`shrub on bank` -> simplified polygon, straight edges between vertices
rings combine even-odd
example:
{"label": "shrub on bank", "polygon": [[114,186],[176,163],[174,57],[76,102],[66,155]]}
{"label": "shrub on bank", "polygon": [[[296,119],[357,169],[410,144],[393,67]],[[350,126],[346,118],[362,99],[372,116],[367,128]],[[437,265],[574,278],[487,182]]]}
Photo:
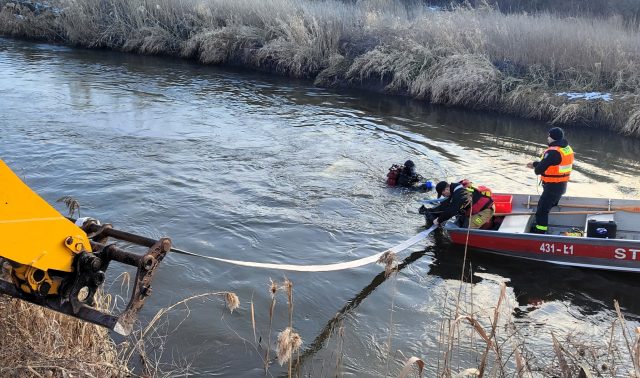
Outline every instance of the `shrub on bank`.
{"label": "shrub on bank", "polygon": [[[168,0],[60,0],[58,12],[30,12],[19,4],[0,0],[0,34],[42,39],[89,47],[103,48],[148,54],[183,56],[208,64],[236,65],[290,76],[314,79],[317,85],[371,88],[395,94],[405,94],[436,103],[497,111],[557,123],[607,128],[640,137],[640,101],[637,94],[640,83],[640,31],[619,18],[601,19],[569,18],[551,15],[503,14],[491,8],[476,9],[460,8],[450,11],[434,11],[415,2],[373,0],[350,3],[334,0],[319,1],[305,0],[189,0],[177,2]],[[569,100],[554,93],[567,91],[582,92],[596,91],[613,93],[613,101]]]}

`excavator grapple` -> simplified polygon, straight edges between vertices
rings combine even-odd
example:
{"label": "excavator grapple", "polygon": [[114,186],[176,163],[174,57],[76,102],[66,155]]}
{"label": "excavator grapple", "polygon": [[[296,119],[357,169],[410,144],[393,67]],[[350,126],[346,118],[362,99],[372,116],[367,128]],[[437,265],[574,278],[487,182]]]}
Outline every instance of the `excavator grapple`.
{"label": "excavator grapple", "polygon": [[[147,297],[151,294],[151,283],[160,263],[171,248],[171,241],[167,237],[156,240],[113,229],[108,223],[103,225],[91,218],[74,219],[65,217],[27,186],[4,162],[0,159],[0,256],[4,273],[0,279],[0,293],[24,300],[111,329],[120,334],[127,335],[131,332],[138,313]],[[137,268],[131,297],[125,309],[119,314],[112,314],[96,307],[95,293],[105,280],[105,273],[112,260]],[[144,247],[145,253],[135,253],[124,249],[109,240],[121,241]]]}

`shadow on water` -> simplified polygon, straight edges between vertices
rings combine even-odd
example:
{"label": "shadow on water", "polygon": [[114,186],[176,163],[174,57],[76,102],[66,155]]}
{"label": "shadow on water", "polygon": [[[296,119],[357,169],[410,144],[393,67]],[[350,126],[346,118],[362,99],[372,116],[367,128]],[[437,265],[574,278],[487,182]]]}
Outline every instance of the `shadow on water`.
{"label": "shadow on water", "polygon": [[[640,303],[637,296],[640,291],[640,283],[637,279],[637,274],[622,272],[616,272],[560,266],[541,262],[520,259],[479,252],[469,249],[467,253],[467,266],[471,265],[476,273],[480,272],[494,274],[508,279],[507,286],[512,287],[519,307],[515,309],[514,317],[522,317],[543,303],[555,301],[567,301],[584,316],[594,315],[604,310],[615,311],[614,300],[618,301],[626,318],[636,321],[640,319]],[[435,259],[428,273],[444,279],[460,279],[460,270],[464,257],[464,247],[452,245],[439,235],[434,253]],[[484,279],[474,274],[473,283],[478,283]]]}
{"label": "shadow on water", "polygon": [[[383,271],[374,277],[372,281],[366,286],[356,295],[352,298],[338,311],[334,317],[330,319],[315,338],[301,354],[299,359],[294,363],[294,371],[298,374],[300,369],[308,359],[321,350],[345,317],[353,311],[370,295],[381,285],[389,279],[393,279],[393,276],[389,276]],[[436,248],[435,246],[428,246],[425,250],[412,253],[398,264],[396,274],[418,260],[426,254],[432,254]]]}

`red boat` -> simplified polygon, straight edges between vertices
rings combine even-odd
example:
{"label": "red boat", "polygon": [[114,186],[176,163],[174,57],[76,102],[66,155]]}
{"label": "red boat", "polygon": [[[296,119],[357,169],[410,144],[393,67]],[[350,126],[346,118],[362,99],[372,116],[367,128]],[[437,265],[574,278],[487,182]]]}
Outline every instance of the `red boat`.
{"label": "red boat", "polygon": [[640,200],[604,199],[577,197],[563,197],[559,205],[551,210],[549,218],[549,230],[547,234],[528,233],[535,218],[534,214],[539,195],[511,194],[493,194],[496,205],[495,227],[490,230],[473,230],[459,227],[453,220],[444,225],[451,241],[455,244],[469,247],[475,250],[518,258],[548,262],[561,265],[629,272],[640,272]]}

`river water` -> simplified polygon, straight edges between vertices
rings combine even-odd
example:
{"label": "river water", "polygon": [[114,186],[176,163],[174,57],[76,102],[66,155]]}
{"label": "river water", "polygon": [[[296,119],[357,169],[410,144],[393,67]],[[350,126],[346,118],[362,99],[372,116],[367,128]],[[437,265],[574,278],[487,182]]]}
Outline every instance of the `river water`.
{"label": "river water", "polygon": [[[495,191],[536,193],[535,175],[523,166],[541,154],[549,125],[491,114],[429,106],[415,101],[362,92],[325,90],[304,82],[241,71],[201,66],[178,60],[86,50],[0,39],[0,157],[46,200],[64,210],[55,200],[67,194],[81,202],[81,214],[112,223],[117,228],[154,237],[170,236],[177,248],[228,259],[291,264],[322,264],[351,260],[377,253],[421,231],[424,220],[417,214],[418,200],[434,195],[387,188],[384,181],[388,166],[411,158],[425,178],[457,180],[464,177],[489,185]],[[380,265],[329,273],[291,273],[234,266],[170,253],[154,280],[154,293],[147,301],[140,317],[144,325],[158,310],[196,294],[233,290],[241,299],[241,307],[230,315],[220,299],[194,300],[176,310],[155,326],[162,345],[148,350],[150,359],[161,362],[163,370],[186,371],[199,375],[264,376],[263,360],[271,332],[271,341],[289,322],[286,294],[277,293],[271,328],[269,282],[293,281],[293,325],[303,339],[302,354],[294,369],[306,376],[356,375],[363,376],[397,375],[405,358],[414,355],[425,359],[428,377],[437,372],[442,324],[451,317],[460,285],[462,254],[432,239],[420,243],[401,254],[402,268],[397,276],[385,279]],[[632,326],[640,324],[639,282],[631,276],[470,256],[474,284],[463,284],[466,300],[487,326],[500,292],[499,281],[507,281],[507,298],[513,318],[536,362],[543,364],[553,334],[581,333],[602,340],[615,317],[613,298],[620,299],[623,312]],[[597,197],[640,198],[640,141],[602,131],[570,128],[565,131],[578,157],[568,194]],[[462,342],[454,357],[454,370],[476,366],[484,346],[476,340],[475,349]],[[286,375],[287,369],[274,362],[267,375]],[[251,318],[251,302],[255,311],[255,339]],[[114,263],[107,274],[119,273]]]}

